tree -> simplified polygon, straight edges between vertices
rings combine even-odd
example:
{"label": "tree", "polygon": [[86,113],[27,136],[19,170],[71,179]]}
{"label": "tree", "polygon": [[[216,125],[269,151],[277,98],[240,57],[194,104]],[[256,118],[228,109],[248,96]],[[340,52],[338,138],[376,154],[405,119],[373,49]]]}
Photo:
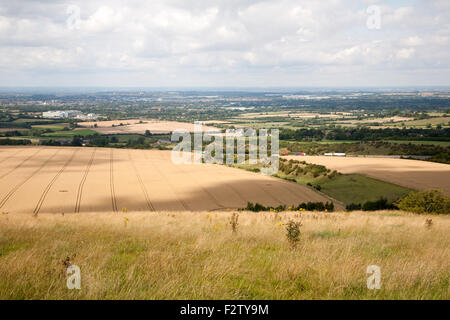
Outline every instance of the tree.
{"label": "tree", "polygon": [[148,137],[152,136],[151,132],[148,130],[145,131],[145,136]]}
{"label": "tree", "polygon": [[80,136],[75,135],[75,137],[74,135],[71,143],[74,146],[82,146],[82,140]]}
{"label": "tree", "polygon": [[145,142],[145,138],[143,137],[139,137],[136,142],[137,142],[137,144],[143,145]]}
{"label": "tree", "polygon": [[431,191],[417,192],[413,192],[409,194],[405,197],[399,200],[396,204],[400,210],[413,212],[421,214],[450,214],[450,198],[446,196],[441,192],[437,190],[429,190]]}

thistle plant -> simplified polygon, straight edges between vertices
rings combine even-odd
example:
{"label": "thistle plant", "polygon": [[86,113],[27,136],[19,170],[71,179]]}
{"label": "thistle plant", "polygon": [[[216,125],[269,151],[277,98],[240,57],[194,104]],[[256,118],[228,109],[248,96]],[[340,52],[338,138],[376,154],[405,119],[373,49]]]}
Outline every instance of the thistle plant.
{"label": "thistle plant", "polygon": [[286,226],[286,236],[287,238],[289,243],[293,249],[297,246],[297,244],[300,239],[301,231],[300,233],[300,228],[302,225],[302,223],[298,221],[290,220],[285,224]]}
{"label": "thistle plant", "polygon": [[233,232],[234,233],[238,232],[237,231],[238,224],[239,214],[235,212],[229,218],[229,222],[232,228]]}

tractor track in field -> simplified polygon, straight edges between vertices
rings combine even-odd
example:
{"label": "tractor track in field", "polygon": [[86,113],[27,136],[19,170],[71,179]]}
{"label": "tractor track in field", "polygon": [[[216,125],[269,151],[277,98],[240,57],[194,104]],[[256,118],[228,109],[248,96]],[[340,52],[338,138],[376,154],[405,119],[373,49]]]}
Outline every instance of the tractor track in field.
{"label": "tractor track in field", "polygon": [[155,209],[150,199],[146,188],[139,173],[135,164],[132,158],[129,150],[128,149],[128,154],[129,160],[132,164],[135,173],[141,187],[142,191],[144,194],[147,205],[147,206],[150,210],[151,211],[155,211]]}
{"label": "tractor track in field", "polygon": [[19,183],[12,189],[8,192],[0,202],[0,208],[2,208],[10,198],[14,195],[17,190],[35,175],[55,156],[63,149],[58,149],[54,154],[49,157],[46,161],[41,164],[41,166],[32,173],[26,179]]}
{"label": "tractor track in field", "polygon": [[95,148],[88,163],[84,172],[81,180],[78,187],[76,202],[74,212],[79,214],[80,210],[81,202],[84,185],[93,162],[94,160],[97,149]]}
{"label": "tractor track in field", "polygon": [[110,183],[111,199],[113,212],[117,212],[117,201],[115,192],[114,181],[114,167],[113,169],[114,161],[113,150],[111,147],[110,152]]}
{"label": "tractor track in field", "polygon": [[[257,188],[260,189],[263,194],[267,195],[267,197],[272,198],[276,204],[277,203],[281,204],[284,203],[265,188],[261,185],[256,185]],[[211,193],[202,186],[199,184],[200,188],[207,194],[208,194],[210,198],[212,198],[214,203],[218,206],[218,209],[226,208],[227,207],[221,205]],[[248,201],[244,199],[236,188],[229,183],[224,181],[221,182],[225,184],[225,185],[229,187],[233,192],[237,194],[240,199],[246,204]],[[187,173],[180,168],[179,171],[185,174],[189,174],[191,173]]]}
{"label": "tractor track in field", "polygon": [[25,150],[26,149],[21,149],[19,150],[13,154],[4,158],[5,159],[0,160],[0,163],[6,162],[5,161],[10,159],[17,155],[19,153]]}
{"label": "tractor track in field", "polygon": [[178,171],[182,173],[183,175],[188,176],[188,175],[192,177],[193,180],[197,182],[201,190],[209,196],[209,198],[211,198],[213,202],[217,207],[216,211],[217,210],[224,209],[227,208],[221,204],[220,204],[219,200],[214,197],[214,195],[199,183],[198,182],[198,180],[192,173],[184,171],[181,167],[178,167]]}
{"label": "tractor track in field", "polygon": [[41,195],[40,199],[39,199],[33,212],[34,216],[38,215],[38,214],[47,195],[53,185],[58,178],[72,161],[75,156],[80,150],[79,148],[72,153],[71,157],[67,160],[63,166],[56,174],[53,178],[48,184]]}
{"label": "tractor track in field", "polygon": [[155,164],[149,159],[148,158],[147,153],[143,149],[144,157],[152,166],[167,183],[170,188],[173,192],[177,198],[177,199],[186,211],[192,211],[189,207],[186,202],[177,196],[177,193],[172,185],[167,178]]}
{"label": "tractor track in field", "polygon": [[243,201],[244,205],[248,203],[248,200],[244,198],[241,194],[233,185],[226,181],[222,180],[222,183],[235,193],[238,197],[239,199]]}
{"label": "tractor track in field", "polygon": [[[268,191],[261,185],[257,185],[255,186],[261,190],[263,194],[267,194],[266,195],[274,200],[275,200],[276,203],[282,204],[283,202],[279,199],[273,195]],[[238,191],[234,189],[235,188],[228,183],[225,184],[229,185],[237,194],[238,192]],[[243,169],[236,168],[232,168],[237,170],[241,170]],[[252,173],[256,175],[259,173]],[[247,200],[244,201],[248,202]],[[241,197],[240,197],[241,199],[243,198]],[[264,183],[266,183],[265,181]]]}
{"label": "tractor track in field", "polygon": [[24,163],[29,160],[38,153],[42,150],[46,150],[44,149],[38,149],[36,152],[26,158],[13,168],[7,172],[0,176],[0,179],[4,179],[3,178],[11,173],[22,166],[23,164]]}

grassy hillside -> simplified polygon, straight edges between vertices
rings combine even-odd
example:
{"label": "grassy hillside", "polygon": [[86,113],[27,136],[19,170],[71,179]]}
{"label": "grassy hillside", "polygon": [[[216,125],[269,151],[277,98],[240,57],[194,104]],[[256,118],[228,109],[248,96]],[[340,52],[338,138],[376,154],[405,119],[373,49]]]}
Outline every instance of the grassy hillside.
{"label": "grassy hillside", "polygon": [[413,190],[407,188],[361,175],[357,174],[352,174],[348,175],[339,175],[334,179],[322,178],[316,183],[321,187],[321,191],[326,194],[347,204],[354,203],[363,203],[367,201],[375,201],[383,197],[390,201],[394,201],[407,195],[407,194]]}
{"label": "grassy hillside", "polygon": [[[240,212],[237,232],[233,234],[229,222],[230,212],[150,212],[138,213],[51,215],[0,215],[0,299],[7,299],[285,299],[449,299],[450,259],[450,219],[446,217],[433,217],[431,228],[424,225],[426,217],[395,212],[361,213],[260,213]],[[71,264],[81,267],[81,290],[68,290],[66,286],[66,267]],[[302,223],[300,239],[296,248],[291,248],[286,237],[286,223],[290,218]],[[381,290],[368,290],[366,269],[370,264],[381,267]]]}
{"label": "grassy hillside", "polygon": [[[385,198],[392,202],[408,194],[412,189],[407,188],[394,184],[375,179],[359,174],[349,174],[345,175],[341,174],[336,171],[332,171],[321,165],[317,165],[298,160],[287,160],[282,158],[280,161],[280,169],[277,174],[278,177],[313,187],[325,194],[347,205],[353,203],[364,203],[367,201],[375,201],[381,198]],[[241,165],[237,167],[250,170],[256,166]]]}

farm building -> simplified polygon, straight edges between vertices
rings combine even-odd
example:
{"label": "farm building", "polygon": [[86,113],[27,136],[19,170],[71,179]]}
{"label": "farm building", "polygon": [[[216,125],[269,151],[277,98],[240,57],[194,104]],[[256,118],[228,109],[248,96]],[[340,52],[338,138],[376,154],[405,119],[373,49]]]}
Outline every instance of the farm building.
{"label": "farm building", "polygon": [[344,157],[347,155],[344,153],[324,153],[324,156],[335,156],[340,157]]}

